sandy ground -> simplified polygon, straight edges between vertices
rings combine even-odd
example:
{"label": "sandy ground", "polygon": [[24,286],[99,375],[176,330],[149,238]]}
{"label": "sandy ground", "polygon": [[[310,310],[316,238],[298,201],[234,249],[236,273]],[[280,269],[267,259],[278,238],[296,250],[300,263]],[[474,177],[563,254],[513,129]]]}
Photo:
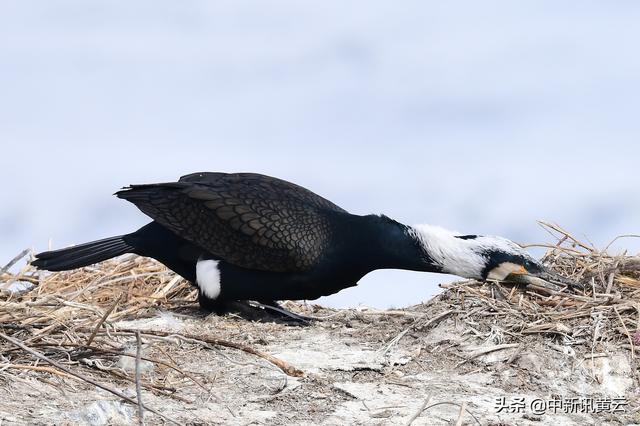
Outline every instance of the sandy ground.
{"label": "sandy ground", "polygon": [[[565,344],[559,335],[534,334],[516,342],[491,317],[477,318],[472,309],[450,311],[447,303],[429,303],[401,311],[335,310],[315,308],[314,315],[328,317],[309,326],[253,322],[230,316],[206,316],[196,310],[175,312],[151,311],[148,317],[110,325],[111,333],[121,329],[155,330],[228,339],[271,354],[304,371],[304,377],[291,377],[263,359],[235,349],[205,346],[194,340],[143,337],[143,356],[173,360],[182,372],[144,361],[140,364],[143,380],[156,384],[158,391],[143,390],[142,402],[183,425],[436,425],[462,424],[467,425],[611,425],[640,423],[637,398],[638,389],[637,362],[624,348],[599,347],[597,353],[578,344]],[[72,425],[125,425],[138,423],[137,407],[78,379],[42,372],[0,372],[3,396],[0,402],[0,425]],[[78,359],[77,363],[92,363],[92,368],[130,371],[136,366],[132,357],[106,357],[102,359]],[[115,380],[110,384],[129,396],[135,396],[135,383]],[[164,420],[146,410],[144,417],[147,424],[164,424]],[[135,353],[135,341],[128,337],[131,343],[131,354]]]}

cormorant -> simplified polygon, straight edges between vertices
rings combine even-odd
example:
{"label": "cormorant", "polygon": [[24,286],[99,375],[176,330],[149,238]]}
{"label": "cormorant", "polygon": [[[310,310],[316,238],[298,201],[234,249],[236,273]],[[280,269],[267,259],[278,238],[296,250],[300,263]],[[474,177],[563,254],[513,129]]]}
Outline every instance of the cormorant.
{"label": "cormorant", "polygon": [[502,237],[456,234],[439,227],[427,225],[407,226],[383,215],[353,215],[328,200],[300,186],[280,179],[253,173],[195,173],[181,177],[178,182],[131,185],[114,194],[134,204],[153,221],[132,233],[38,254],[32,264],[41,269],[56,271],[78,268],[130,252],[156,259],[198,287],[200,305],[207,310],[221,310],[227,303],[235,301],[256,301],[273,306],[276,300],[316,299],[356,285],[359,279],[373,270],[389,268],[452,274],[478,280],[504,280],[509,277],[530,278],[537,277],[566,284],[566,280],[551,272],[515,243]]}

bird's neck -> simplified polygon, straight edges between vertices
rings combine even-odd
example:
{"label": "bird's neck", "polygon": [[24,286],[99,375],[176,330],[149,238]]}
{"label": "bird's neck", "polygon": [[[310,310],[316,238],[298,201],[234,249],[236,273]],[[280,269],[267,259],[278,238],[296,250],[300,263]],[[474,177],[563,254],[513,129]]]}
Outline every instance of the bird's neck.
{"label": "bird's neck", "polygon": [[439,265],[427,256],[420,242],[411,233],[412,228],[389,218],[385,216],[370,215],[362,217],[363,229],[359,232],[365,236],[360,242],[360,251],[363,255],[362,258],[365,263],[365,268],[369,270],[380,269],[400,269],[431,272],[441,272]]}
{"label": "bird's neck", "polygon": [[485,237],[474,235],[462,235],[437,226],[427,225],[416,225],[408,228],[409,235],[419,242],[430,262],[434,263],[443,272],[469,278],[478,278],[483,276],[483,271],[487,263],[487,259],[483,252]]}

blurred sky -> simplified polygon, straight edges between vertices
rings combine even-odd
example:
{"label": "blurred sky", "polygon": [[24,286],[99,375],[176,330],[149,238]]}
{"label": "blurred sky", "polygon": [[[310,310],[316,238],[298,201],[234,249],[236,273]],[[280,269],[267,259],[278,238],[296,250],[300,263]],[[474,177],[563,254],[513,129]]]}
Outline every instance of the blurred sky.
{"label": "blurred sky", "polygon": [[[602,247],[618,233],[639,233],[640,137],[640,3],[633,1],[599,2],[513,1],[320,1],[49,1],[1,0],[0,5],[0,137],[1,151],[0,264],[26,247],[45,250],[50,237],[55,248],[131,231],[148,221],[135,207],[110,195],[125,184],[165,181],[193,171],[253,171],[273,175],[304,185],[355,213],[384,213],[406,223],[432,223],[469,233],[499,234],[521,242],[552,241],[535,220],[553,221]],[[428,299],[449,276],[399,271],[378,271],[364,278],[359,286],[321,300],[328,305],[402,306]],[[625,238],[614,249],[640,251],[640,241]]]}

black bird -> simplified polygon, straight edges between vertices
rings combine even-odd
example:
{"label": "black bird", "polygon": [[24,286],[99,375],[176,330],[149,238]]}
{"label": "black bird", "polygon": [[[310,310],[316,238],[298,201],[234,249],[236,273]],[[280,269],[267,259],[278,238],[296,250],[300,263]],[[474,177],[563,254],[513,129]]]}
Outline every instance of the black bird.
{"label": "black bird", "polygon": [[458,234],[430,225],[407,226],[383,215],[354,215],[305,188],[273,177],[250,173],[194,173],[180,178],[178,182],[132,185],[116,193],[118,197],[132,202],[153,221],[132,233],[38,254],[32,264],[39,268],[54,271],[67,270],[85,266],[127,253],[133,253],[155,259],[198,286],[200,306],[209,310],[221,310],[228,302],[252,300],[273,306],[277,300],[316,299],[356,285],[359,279],[373,270],[389,268],[455,274],[466,278],[500,280],[516,276],[564,282],[562,278],[548,271],[517,244],[501,237]]}

